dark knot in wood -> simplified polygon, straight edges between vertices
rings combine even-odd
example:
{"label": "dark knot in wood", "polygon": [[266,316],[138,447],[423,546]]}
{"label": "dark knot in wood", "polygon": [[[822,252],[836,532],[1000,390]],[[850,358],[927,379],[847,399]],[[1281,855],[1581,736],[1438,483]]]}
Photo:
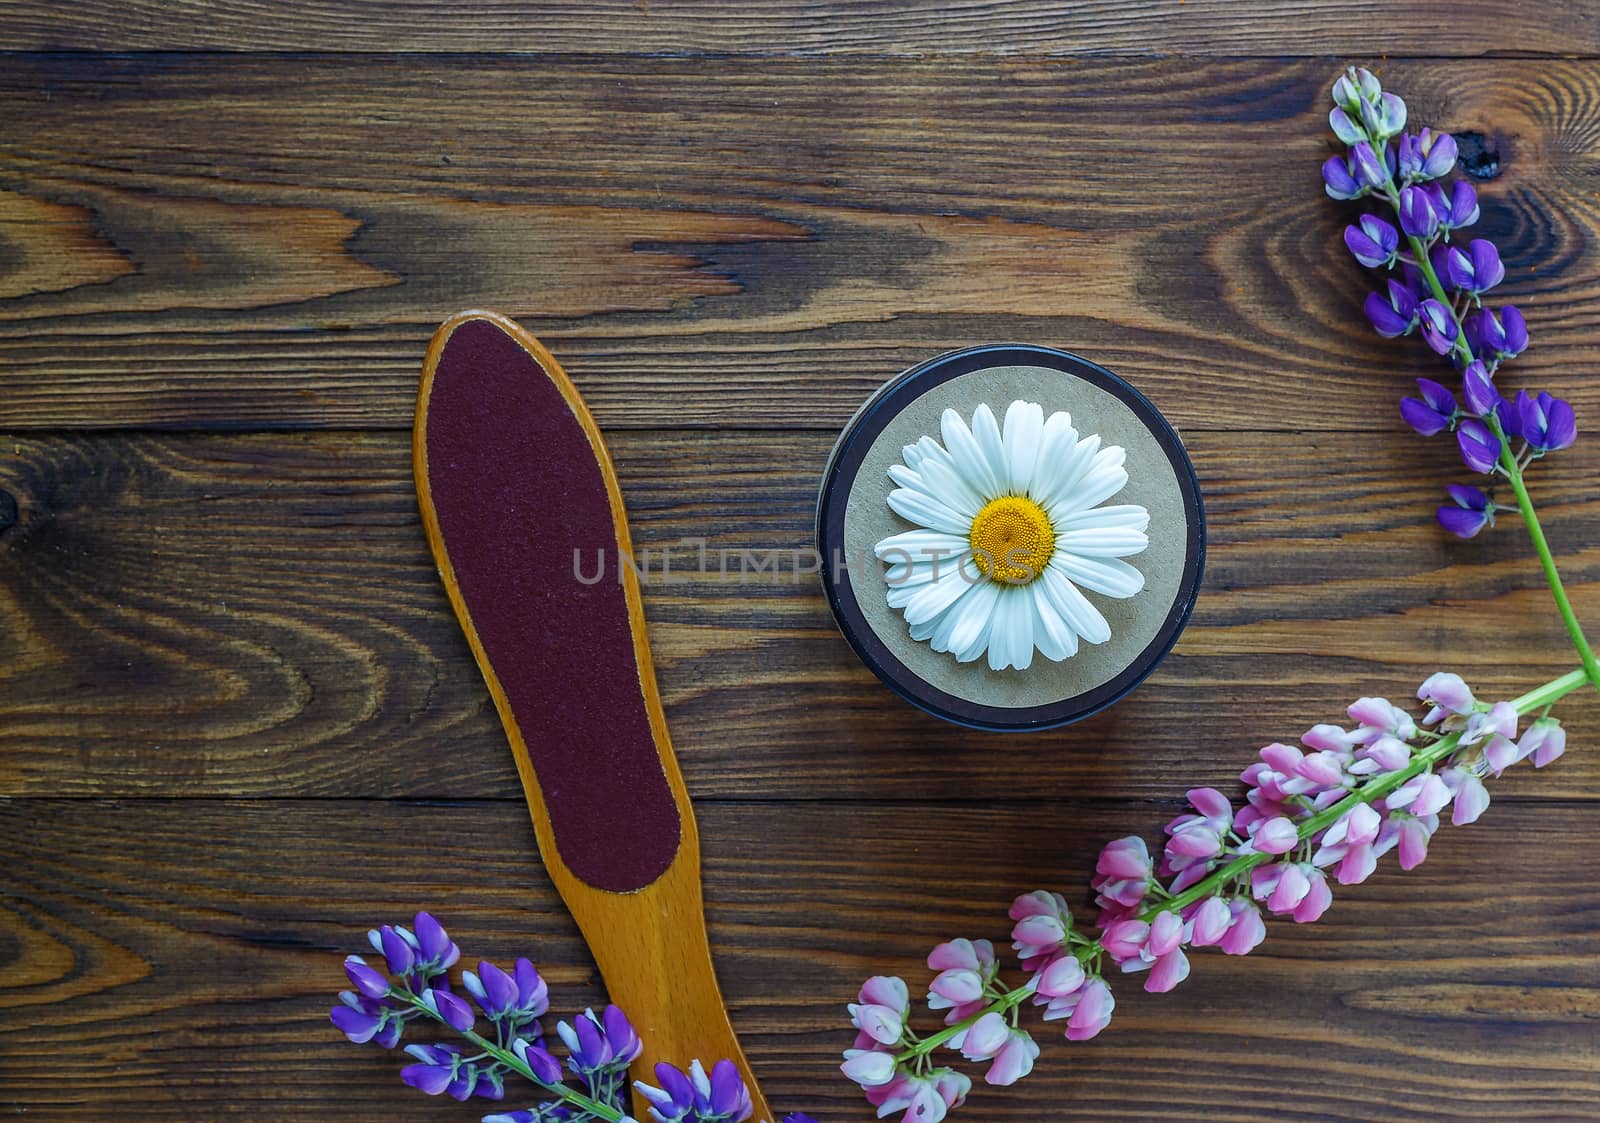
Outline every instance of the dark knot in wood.
{"label": "dark knot in wood", "polygon": [[1452,134],[1457,143],[1459,166],[1464,175],[1474,180],[1485,181],[1498,177],[1504,169],[1504,160],[1501,154],[1502,145],[1499,138],[1486,136],[1475,130]]}

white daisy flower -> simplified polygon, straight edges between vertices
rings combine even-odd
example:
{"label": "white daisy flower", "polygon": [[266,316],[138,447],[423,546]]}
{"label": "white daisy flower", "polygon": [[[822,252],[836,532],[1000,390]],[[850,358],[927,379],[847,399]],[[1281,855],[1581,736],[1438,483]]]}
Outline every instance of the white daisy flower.
{"label": "white daisy flower", "polygon": [[903,462],[888,470],[897,487],[887,498],[892,511],[920,527],[878,541],[874,553],[887,564],[888,604],[903,613],[913,638],[968,663],[986,652],[991,669],[1029,668],[1035,649],[1054,662],[1075,655],[1080,641],[1100,645],[1112,636],[1107,621],[1082,590],[1122,600],[1143,589],[1143,574],[1123,559],[1147,548],[1148,511],[1137,504],[1098,506],[1127,485],[1124,448],[1102,446],[1098,434],[1080,439],[1066,411],[1045,416],[1041,405],[1015,400],[1006,411],[1003,432],[987,404],[977,407],[970,428],[959,414],[947,408],[941,418],[943,445],[928,435],[903,449]]}

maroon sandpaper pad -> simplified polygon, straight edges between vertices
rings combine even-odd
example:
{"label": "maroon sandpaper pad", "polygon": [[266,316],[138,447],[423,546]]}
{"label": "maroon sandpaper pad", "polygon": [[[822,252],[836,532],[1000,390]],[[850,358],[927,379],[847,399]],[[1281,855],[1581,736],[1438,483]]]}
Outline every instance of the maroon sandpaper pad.
{"label": "maroon sandpaper pad", "polygon": [[[645,695],[656,687],[640,673],[627,594],[619,576],[623,563],[602,461],[608,454],[590,434],[562,386],[517,340],[491,321],[474,319],[461,323],[443,344],[427,400],[423,455],[440,537],[475,633],[513,714],[542,795],[560,859],[590,886],[620,893],[641,889],[664,873],[677,852],[682,824],[653,739]],[[604,577],[593,579],[602,558]]]}

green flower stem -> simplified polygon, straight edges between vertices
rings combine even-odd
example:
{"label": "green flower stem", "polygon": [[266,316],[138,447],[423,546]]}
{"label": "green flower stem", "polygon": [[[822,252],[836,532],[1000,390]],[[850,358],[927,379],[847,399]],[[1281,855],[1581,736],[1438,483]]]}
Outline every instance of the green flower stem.
{"label": "green flower stem", "polygon": [[[1521,466],[1510,448],[1510,443],[1497,415],[1491,412],[1485,419],[1500,443],[1499,465],[1513,491],[1520,512],[1559,612],[1590,683],[1600,692],[1600,665],[1573,609],[1525,483]],[[1455,349],[1465,365],[1471,363],[1475,357],[1466,336],[1461,316],[1447,295],[1420,238],[1408,236],[1418,268],[1436,299],[1450,311],[1456,327]],[[1399,202],[1391,187],[1389,195],[1391,204],[1398,212]]]}
{"label": "green flower stem", "polygon": [[[483,1052],[569,1105],[594,1117],[615,1123],[626,1118],[624,1113],[574,1090],[564,1084],[549,1085],[534,1074],[530,1067],[513,1053],[469,1029],[458,1033]],[[441,1016],[424,1004],[417,996],[406,990],[390,986],[389,997],[403,1001],[440,1024],[448,1025]]]}
{"label": "green flower stem", "polygon": [[1034,993],[1034,986],[1030,983],[1006,993],[978,1012],[963,1019],[928,1037],[920,1040],[914,1045],[896,1056],[896,1063],[908,1063],[928,1054],[974,1024],[989,1013],[1005,1014],[1017,1007]]}
{"label": "green flower stem", "polygon": [[[1460,736],[1452,733],[1418,752],[1404,769],[1379,777],[1355,790],[1339,802],[1298,823],[1298,840],[1304,843],[1359,805],[1370,803],[1393,792],[1455,750]],[[1149,921],[1163,912],[1177,912],[1213,894],[1256,867],[1282,856],[1253,853],[1237,857],[1199,882],[1138,915],[1141,920]],[[1007,1013],[1034,993],[1031,983],[999,997],[987,1007],[898,1054],[895,1060],[903,1064],[921,1058],[991,1012]],[[1539,711],[1591,682],[1586,669],[1577,668],[1511,701],[1520,716]],[[1104,950],[1098,939],[1074,954],[1082,961],[1097,957]]]}

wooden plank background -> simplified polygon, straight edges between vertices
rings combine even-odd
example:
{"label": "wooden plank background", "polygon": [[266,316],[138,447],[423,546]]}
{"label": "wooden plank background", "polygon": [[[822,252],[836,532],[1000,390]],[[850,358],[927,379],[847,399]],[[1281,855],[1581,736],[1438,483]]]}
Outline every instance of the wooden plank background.
{"label": "wooden plank background", "polygon": [[[702,822],[712,934],[734,1019],[775,1106],[850,1121],[869,1113],[833,1070],[854,985],[878,969],[925,981],[918,958],[946,935],[1003,937],[1008,898],[1038,885],[1079,896],[1100,841],[1160,826],[1190,784],[1231,786],[1256,745],[1292,736],[1363,692],[1402,693],[1440,665],[1509,696],[1567,668],[1563,636],[1515,526],[1469,544],[1443,541],[1429,520],[1452,456],[1402,429],[1393,401],[1429,362],[1362,327],[1358,271],[1338,244],[1343,212],[1320,195],[1326,86],[1345,60],[1373,63],[1424,121],[1459,133],[1536,344],[1514,374],[1600,413],[1600,18],[1590,4],[1245,2],[708,3],[137,2],[0,0],[0,885],[0,1112],[39,1119],[476,1119],[399,1086],[390,1057],[346,1045],[324,1020],[341,957],[371,924],[433,906],[473,955],[538,957],[566,1010],[601,997],[591,963],[542,873],[498,723],[432,571],[414,507],[407,427],[425,339],[449,311],[487,305],[522,319],[561,356],[611,438],[639,546],[683,565],[698,547],[791,551],[807,544],[817,478],[838,426],[885,377],[939,349],[1013,337],[1080,350],[1130,377],[1180,426],[1206,490],[1212,542],[1203,597],[1179,648],[1131,700],[1071,730],[1009,739],[957,730],[908,711],[854,661],[806,574],[649,585],[645,602],[669,719]],[[965,1119],[1600,1119],[1600,902],[1592,869],[1600,708],[1577,698],[1564,708],[1574,750],[1555,768],[1507,777],[1479,826],[1441,832],[1427,865],[1346,891],[1317,926],[1280,925],[1247,960],[1206,955],[1171,996],[1125,987],[1113,1029],[1085,1046],[1043,1032],[1040,1069],[1012,1091],[977,1091]],[[1581,614],[1600,621],[1600,455],[1589,442],[1539,469],[1535,485]]]}

